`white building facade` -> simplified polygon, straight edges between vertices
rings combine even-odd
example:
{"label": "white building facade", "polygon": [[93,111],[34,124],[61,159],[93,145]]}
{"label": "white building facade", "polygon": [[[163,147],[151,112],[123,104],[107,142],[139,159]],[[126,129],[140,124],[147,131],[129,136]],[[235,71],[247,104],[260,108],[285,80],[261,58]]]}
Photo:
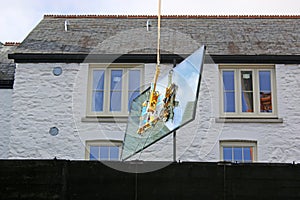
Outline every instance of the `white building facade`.
{"label": "white building facade", "polygon": [[[150,84],[155,72],[155,47],[156,43],[155,18],[137,16],[133,17],[97,16],[90,18],[83,16],[45,16],[41,22],[29,35],[10,57],[14,59],[16,64],[15,79],[12,93],[9,122],[11,128],[2,135],[8,145],[1,149],[3,158],[41,159],[51,159],[55,157],[60,159],[83,160],[97,159],[104,160],[119,160],[126,127],[128,112],[128,102]],[[221,161],[244,162],[300,162],[300,109],[299,105],[300,95],[300,82],[298,78],[300,71],[299,24],[295,23],[298,18],[262,17],[255,18],[247,17],[242,18],[200,17],[190,16],[180,17],[175,18],[163,17],[162,27],[167,26],[162,32],[162,76],[172,68],[174,57],[177,63],[204,43],[207,47],[207,54],[204,66],[195,120],[177,131],[176,144],[176,160],[215,162]],[[132,159],[173,161],[173,138],[171,134],[132,158]],[[153,20],[150,32],[145,27],[147,20]],[[121,82],[121,88],[113,88],[114,81]],[[60,27],[67,19],[69,23],[67,29]],[[49,27],[56,27],[52,32],[47,31]],[[227,22],[227,27],[219,26]],[[95,29],[94,22],[99,23]]]}

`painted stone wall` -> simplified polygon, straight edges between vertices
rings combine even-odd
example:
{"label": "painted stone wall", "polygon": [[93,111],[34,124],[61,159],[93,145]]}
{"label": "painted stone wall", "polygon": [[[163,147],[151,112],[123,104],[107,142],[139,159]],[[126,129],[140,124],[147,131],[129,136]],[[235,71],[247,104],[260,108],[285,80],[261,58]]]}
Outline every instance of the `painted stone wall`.
{"label": "painted stone wall", "polygon": [[[72,105],[72,95],[74,87],[74,82],[79,68],[79,64],[57,64],[18,64],[16,68],[11,122],[12,126],[11,131],[9,155],[10,158],[25,158],[27,159],[34,158],[53,159],[51,158],[77,159],[81,159],[81,152],[84,151],[84,147],[80,142],[73,118]],[[53,68],[59,66],[64,70],[60,76],[54,76],[52,72]],[[58,135],[54,136],[50,135],[49,131],[51,127],[57,127],[59,131]]]}
{"label": "painted stone wall", "polygon": [[8,158],[9,137],[10,135],[10,119],[12,103],[12,97],[11,99],[12,93],[12,89],[0,89],[0,159],[3,159]]}
{"label": "painted stone wall", "polygon": [[[126,127],[126,123],[99,122],[97,118],[86,118],[86,111],[88,72],[88,64],[18,64],[16,71],[16,79],[14,89],[11,124],[13,124],[11,132],[9,154],[9,158],[46,158],[85,159],[85,147],[86,141],[96,140],[103,141],[107,140],[122,141]],[[276,74],[278,109],[278,116],[284,120],[280,123],[223,123],[218,121],[219,115],[219,83],[218,64],[205,64],[203,73],[200,94],[195,121],[177,131],[177,160],[186,161],[220,161],[220,155],[219,140],[246,140],[257,141],[257,157],[260,162],[290,162],[300,160],[300,138],[299,134],[300,120],[300,108],[298,104],[300,96],[300,83],[298,79],[300,72],[300,66],[294,65],[276,65]],[[156,160],[172,160],[173,139],[172,134],[146,150],[131,159]],[[145,64],[145,84],[151,82],[155,69],[155,64]],[[63,69],[62,75],[54,76],[51,69],[60,65]],[[60,133],[56,136],[49,135],[49,128],[56,126]],[[162,74],[166,74],[172,66],[162,66]]]}

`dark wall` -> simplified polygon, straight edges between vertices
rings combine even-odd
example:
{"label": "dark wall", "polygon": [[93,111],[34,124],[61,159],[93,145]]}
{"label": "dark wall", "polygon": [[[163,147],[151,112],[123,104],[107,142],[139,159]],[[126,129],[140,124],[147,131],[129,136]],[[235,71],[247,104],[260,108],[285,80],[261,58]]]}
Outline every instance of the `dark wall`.
{"label": "dark wall", "polygon": [[[173,163],[166,167],[160,170],[152,172],[138,174],[121,172],[110,168],[100,162],[84,161],[44,160],[2,160],[0,163],[0,199],[78,199],[102,199],[107,200],[112,199],[133,200],[182,199],[186,200],[197,199],[275,199],[300,199],[300,165],[286,164],[236,164],[214,163]],[[142,164],[137,165],[128,163],[117,163],[114,165],[122,165],[123,168],[134,169]],[[159,165],[159,163],[151,162],[142,165]]]}

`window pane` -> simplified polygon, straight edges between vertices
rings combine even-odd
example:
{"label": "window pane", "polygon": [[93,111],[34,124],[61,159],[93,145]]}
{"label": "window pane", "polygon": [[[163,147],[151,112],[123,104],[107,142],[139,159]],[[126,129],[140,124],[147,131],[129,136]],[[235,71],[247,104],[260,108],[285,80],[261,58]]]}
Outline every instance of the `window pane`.
{"label": "window pane", "polygon": [[94,70],[93,73],[93,87],[94,91],[95,89],[100,90],[104,90],[104,70]]}
{"label": "window pane", "polygon": [[223,160],[226,161],[230,161],[231,163],[232,159],[232,147],[223,147]]}
{"label": "window pane", "polygon": [[100,149],[100,160],[109,160],[109,147],[107,146],[101,146]]}
{"label": "window pane", "polygon": [[90,160],[98,160],[99,158],[99,147],[95,146],[90,146]]}
{"label": "window pane", "polygon": [[131,103],[133,100],[134,99],[140,94],[139,90],[138,92],[129,92],[128,99],[129,97],[128,102],[128,110],[130,110],[130,107]]}
{"label": "window pane", "polygon": [[111,70],[111,90],[122,90],[122,70]]}
{"label": "window pane", "polygon": [[103,111],[103,92],[95,92],[94,90],[92,98],[92,111],[97,112],[99,112]]}
{"label": "window pane", "polygon": [[122,92],[111,92],[110,95],[110,111],[121,111],[121,106]]}
{"label": "window pane", "polygon": [[225,91],[229,90],[234,91],[235,87],[234,89],[234,71],[223,71],[223,79],[224,89]]}
{"label": "window pane", "polygon": [[224,112],[235,112],[235,93],[233,92],[224,92]]}
{"label": "window pane", "polygon": [[140,85],[140,70],[130,70],[129,73],[129,90],[132,91],[139,89]]}
{"label": "window pane", "polygon": [[269,71],[260,71],[259,74],[259,79],[260,91],[271,91],[271,72]]}
{"label": "window pane", "polygon": [[252,71],[241,71],[241,85],[242,91],[241,95],[242,101],[242,112],[254,112],[253,107],[253,84]]}
{"label": "window pane", "polygon": [[243,161],[242,156],[242,148],[240,147],[234,147],[233,151],[234,153],[234,161],[241,162]]}
{"label": "window pane", "polygon": [[260,112],[272,112],[272,101],[271,84],[271,72],[269,71],[260,71],[259,74],[259,78],[260,96]]}
{"label": "window pane", "polygon": [[113,146],[111,146],[110,149],[110,160],[119,160],[119,147]]}
{"label": "window pane", "polygon": [[253,154],[252,147],[244,147],[243,150],[244,158],[244,162],[252,162],[253,160]]}
{"label": "window pane", "polygon": [[253,92],[242,92],[242,112],[254,112],[253,107]]}

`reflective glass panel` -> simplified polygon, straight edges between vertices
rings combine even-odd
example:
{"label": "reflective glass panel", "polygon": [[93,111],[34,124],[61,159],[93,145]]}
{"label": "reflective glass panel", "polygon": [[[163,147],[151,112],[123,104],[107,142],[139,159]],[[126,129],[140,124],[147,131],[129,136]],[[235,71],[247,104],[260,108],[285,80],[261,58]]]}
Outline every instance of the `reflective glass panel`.
{"label": "reflective glass panel", "polygon": [[122,77],[123,71],[121,70],[111,70],[111,80],[110,97],[110,111],[121,111],[122,99]]}
{"label": "reflective glass panel", "polygon": [[94,112],[99,112],[103,111],[103,104],[104,98],[103,100],[104,92],[104,70],[93,70],[93,84],[92,101],[92,109],[90,109]]}
{"label": "reflective glass panel", "polygon": [[231,163],[232,159],[232,147],[223,147],[223,160],[226,161],[230,161]]}
{"label": "reflective glass panel", "polygon": [[128,99],[128,110],[130,110],[130,107],[133,99],[135,99],[140,93],[140,84],[141,86],[140,79],[140,70],[130,70],[129,73],[129,82]]}
{"label": "reflective glass panel", "polygon": [[140,86],[140,70],[130,70],[129,73],[129,90],[132,91],[137,90]]}
{"label": "reflective glass panel", "polygon": [[96,90],[104,90],[104,70],[94,70],[93,73],[93,89]]}
{"label": "reflective glass panel", "polygon": [[253,105],[253,84],[252,71],[241,71],[241,84],[242,92],[241,90],[242,106],[242,112],[254,112]]}
{"label": "reflective glass panel", "polygon": [[233,149],[234,157],[234,161],[241,162],[243,161],[242,152],[242,147],[234,147]]}
{"label": "reflective glass panel", "polygon": [[234,71],[223,71],[223,78],[224,90],[226,91],[231,90],[229,91],[233,91],[235,90],[234,83]]}
{"label": "reflective glass panel", "polygon": [[234,71],[223,71],[223,75],[222,73],[223,79],[224,90],[223,92],[224,100],[223,104],[224,108],[224,112],[235,112],[235,94],[234,77]]}
{"label": "reflective glass panel", "polygon": [[122,90],[122,77],[123,71],[121,70],[111,70],[111,88],[109,89],[114,90]]}
{"label": "reflective glass panel", "polygon": [[[137,97],[132,102],[126,131],[124,141],[121,158],[126,159],[148,147],[180,127],[183,126],[194,119],[195,115],[196,104],[199,92],[203,62],[205,48],[203,46],[171,70],[170,69],[169,74],[159,78],[155,90],[155,95],[151,95],[151,91],[154,87],[154,84],[143,92]],[[153,101],[150,103],[150,96]],[[154,112],[149,111],[154,109]]]}
{"label": "reflective glass panel", "polygon": [[107,146],[100,146],[100,160],[109,160],[109,147]]}
{"label": "reflective glass panel", "polygon": [[103,111],[103,104],[104,92],[100,91],[94,91],[92,97],[92,111],[96,112],[100,112]]}
{"label": "reflective glass panel", "polygon": [[245,147],[243,148],[244,162],[252,162],[253,160],[253,154],[252,147]]}
{"label": "reflective glass panel", "polygon": [[271,81],[271,72],[269,71],[259,71],[259,79],[260,97],[260,112],[272,112],[272,100]]}
{"label": "reflective glass panel", "polygon": [[119,147],[115,146],[111,146],[110,149],[110,160],[119,160]]}
{"label": "reflective glass panel", "polygon": [[121,111],[122,97],[122,92],[117,91],[115,92],[110,92],[110,111]]}
{"label": "reflective glass panel", "polygon": [[90,146],[90,160],[98,160],[99,158],[99,147],[95,146]]}
{"label": "reflective glass panel", "polygon": [[224,112],[235,112],[235,93],[233,92],[225,92],[224,95]]}

